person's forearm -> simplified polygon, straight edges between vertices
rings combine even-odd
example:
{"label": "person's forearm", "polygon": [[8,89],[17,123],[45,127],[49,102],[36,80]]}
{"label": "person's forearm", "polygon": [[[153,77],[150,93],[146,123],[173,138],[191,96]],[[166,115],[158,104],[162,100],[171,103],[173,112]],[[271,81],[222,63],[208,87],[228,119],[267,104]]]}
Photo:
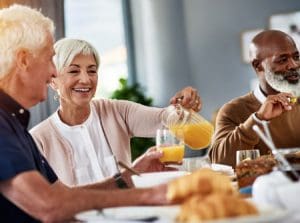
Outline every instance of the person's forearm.
{"label": "person's forearm", "polygon": [[98,183],[90,184],[82,186],[79,186],[75,188],[88,189],[98,189],[105,190],[116,189],[118,188],[116,184],[114,179],[112,178],[108,178]]}
{"label": "person's forearm", "polygon": [[[116,183],[114,178],[112,177],[108,178],[106,178],[106,179],[98,183],[91,184],[78,187],[76,188],[89,189],[117,189],[118,187]],[[121,172],[122,177],[130,189],[131,188],[133,187],[133,184],[131,180],[131,175],[132,175],[129,171],[125,170]]]}
{"label": "person's forearm", "polygon": [[[229,124],[223,126],[220,123],[219,129],[216,133],[211,147],[209,151],[209,155],[213,163],[221,163],[233,166],[235,166],[235,161],[236,151],[246,149],[252,149],[259,143],[259,139],[255,132],[252,129],[253,124],[256,124],[252,117],[249,117],[245,122],[240,124],[237,127],[233,122],[231,127]],[[223,123],[228,123],[228,121]]]}
{"label": "person's forearm", "polygon": [[156,188],[142,189],[133,189],[117,190],[103,191],[87,189],[77,188],[72,188],[59,199],[64,200],[57,207],[56,211],[53,211],[48,219],[55,221],[62,221],[70,219],[77,213],[83,211],[94,209],[100,209],[109,207],[143,205],[156,205],[167,204],[166,193],[166,185],[162,185]]}

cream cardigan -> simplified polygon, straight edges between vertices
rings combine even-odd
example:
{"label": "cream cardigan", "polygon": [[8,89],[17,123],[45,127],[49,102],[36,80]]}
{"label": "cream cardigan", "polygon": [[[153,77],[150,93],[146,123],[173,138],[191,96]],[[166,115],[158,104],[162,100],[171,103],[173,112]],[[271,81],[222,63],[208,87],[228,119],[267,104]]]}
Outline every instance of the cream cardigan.
{"label": "cream cardigan", "polygon": [[[143,137],[154,137],[157,129],[162,127],[161,120],[165,110],[161,108],[148,107],[132,102],[121,100],[100,99],[91,101],[91,106],[95,106],[97,112],[109,147],[117,159],[129,164],[131,163],[130,138],[134,136]],[[74,163],[71,145],[60,134],[56,126],[52,122],[50,118],[48,118],[30,130],[31,133],[39,149],[44,155],[62,182],[68,185],[72,186],[77,184],[74,169]]]}

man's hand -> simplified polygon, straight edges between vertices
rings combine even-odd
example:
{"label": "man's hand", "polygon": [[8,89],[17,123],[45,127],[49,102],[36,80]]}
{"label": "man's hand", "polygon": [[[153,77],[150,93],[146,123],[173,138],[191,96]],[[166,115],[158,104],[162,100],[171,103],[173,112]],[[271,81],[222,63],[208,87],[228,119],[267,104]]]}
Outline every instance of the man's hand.
{"label": "man's hand", "polygon": [[163,153],[162,152],[157,150],[156,147],[150,147],[146,152],[135,160],[132,167],[139,172],[155,172],[159,171],[176,170],[176,168],[165,166],[167,165],[161,162],[160,163],[159,157],[160,159],[163,155]]}
{"label": "man's hand", "polygon": [[269,95],[256,114],[257,118],[261,120],[265,120],[267,121],[279,116],[284,112],[287,111],[291,110],[294,104],[294,103],[291,102],[292,95],[288,93],[280,93],[276,95]]}
{"label": "man's hand", "polygon": [[188,109],[192,109],[197,112],[201,110],[202,105],[200,96],[198,94],[197,90],[191,87],[186,87],[175,94],[170,100],[170,104],[174,104],[178,103],[182,105],[183,107]]}

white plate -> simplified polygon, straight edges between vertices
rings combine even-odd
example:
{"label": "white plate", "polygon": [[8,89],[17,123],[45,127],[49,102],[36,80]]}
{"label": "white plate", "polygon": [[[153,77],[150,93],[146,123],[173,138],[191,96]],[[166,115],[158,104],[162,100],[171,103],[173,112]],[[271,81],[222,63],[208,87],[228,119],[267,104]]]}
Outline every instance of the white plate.
{"label": "white plate", "polygon": [[[94,222],[118,222],[118,220],[122,220],[123,223],[125,219],[126,220],[138,220],[153,217],[157,217],[164,222],[174,222],[177,215],[180,207],[176,205],[172,206],[136,206],[113,208],[105,208],[102,212],[98,211],[89,211],[80,213],[76,215],[76,219],[83,221]],[[287,218],[289,213],[288,211],[280,209],[268,207],[261,207],[259,216],[248,216],[233,218],[229,218],[220,220],[206,221],[202,223],[263,223],[277,221],[284,218],[284,222],[288,222]]]}
{"label": "white plate", "polygon": [[103,209],[102,213],[105,217],[113,219],[132,219],[130,220],[138,219],[142,219],[146,218],[157,217],[161,219],[175,220],[177,213],[179,213],[180,207],[179,205],[174,205],[170,206],[137,206],[127,207],[111,208]]}
{"label": "white plate", "polygon": [[189,172],[185,171],[164,171],[160,172],[156,172],[144,173],[140,174],[140,176],[134,175],[131,176],[133,183],[136,186],[134,187],[141,188],[150,187],[161,184],[166,183],[179,177],[186,176],[184,175],[190,174]]}
{"label": "white plate", "polygon": [[160,220],[164,219],[163,220],[170,223],[175,222],[175,218],[180,209],[179,205],[175,205],[173,206],[133,206],[113,208],[107,208],[100,211],[94,210],[82,212],[76,215],[75,218],[78,220],[86,222],[102,222],[113,223],[120,222],[125,223],[124,219],[128,221],[128,222],[133,221],[137,222],[137,220],[144,220],[149,218],[156,217]]}
{"label": "white plate", "polygon": [[219,219],[221,220],[206,221],[202,223],[268,223],[277,222],[280,220],[284,220],[279,222],[289,222],[288,218],[289,212],[290,211],[269,207],[261,207],[259,210],[260,214],[255,216],[245,216],[233,218]]}

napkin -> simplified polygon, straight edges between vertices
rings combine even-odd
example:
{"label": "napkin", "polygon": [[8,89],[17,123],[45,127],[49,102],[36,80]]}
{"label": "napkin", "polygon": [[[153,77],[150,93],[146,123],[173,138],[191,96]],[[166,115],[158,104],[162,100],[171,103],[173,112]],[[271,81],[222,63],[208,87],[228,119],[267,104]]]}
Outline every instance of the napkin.
{"label": "napkin", "polygon": [[300,211],[300,201],[299,197],[300,191],[300,182],[293,182],[288,178],[280,171],[274,171],[269,174],[258,177],[255,181],[252,189],[253,201],[258,204],[263,205],[270,205],[278,207],[278,208],[287,209],[295,213]]}

